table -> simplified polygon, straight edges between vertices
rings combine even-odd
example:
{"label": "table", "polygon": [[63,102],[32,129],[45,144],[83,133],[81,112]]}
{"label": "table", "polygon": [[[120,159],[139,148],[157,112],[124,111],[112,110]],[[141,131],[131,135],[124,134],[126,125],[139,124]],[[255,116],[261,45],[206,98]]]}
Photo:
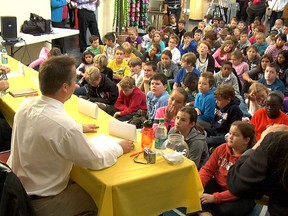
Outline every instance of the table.
{"label": "table", "polygon": [[[203,193],[203,189],[196,166],[192,161],[185,159],[182,164],[174,165],[168,164],[161,156],[157,156],[156,164],[143,165],[134,163],[129,153],[120,157],[115,165],[109,168],[98,171],[89,170],[75,165],[72,170],[71,175],[71,179],[85,189],[91,196],[94,200],[98,208],[98,216],[128,216],[133,215],[142,216],[157,215],[163,212],[168,211],[177,207],[187,207],[187,212],[194,212],[201,209],[199,197]],[[78,98],[73,96],[65,104],[65,108],[68,114],[80,123],[95,123],[100,126],[98,133],[108,134],[108,123],[107,118],[113,118],[99,109],[99,119],[93,119],[78,112]],[[13,117],[24,97],[14,98],[8,94],[0,100],[0,108],[10,125],[13,125]],[[17,89],[29,87],[37,88],[37,83],[35,79],[37,76],[37,72],[25,66],[25,76],[13,78],[9,79],[11,89]],[[19,67],[16,60],[9,58],[9,65],[13,71]],[[135,150],[131,154],[141,150],[140,143],[140,134],[138,133]],[[95,136],[95,134],[90,134],[90,136]],[[139,159],[143,158],[142,154]]]}
{"label": "table", "polygon": [[[18,52],[23,46],[25,46],[42,42],[49,41],[54,39],[66,37],[79,34],[79,30],[74,29],[60,28],[54,28],[53,26],[52,30],[53,30],[51,34],[45,34],[37,36],[36,36],[29,34],[25,34],[20,32],[19,35],[20,41],[12,45],[7,45],[11,47],[11,56],[15,56],[13,55]],[[15,50],[17,51],[14,51],[14,48],[19,48]]]}

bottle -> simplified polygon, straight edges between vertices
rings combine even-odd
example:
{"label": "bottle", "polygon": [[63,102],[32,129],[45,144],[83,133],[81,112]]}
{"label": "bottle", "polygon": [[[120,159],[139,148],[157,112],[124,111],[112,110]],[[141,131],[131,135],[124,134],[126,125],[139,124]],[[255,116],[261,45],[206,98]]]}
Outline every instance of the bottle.
{"label": "bottle", "polygon": [[[8,56],[5,45],[2,42],[1,57],[1,62],[3,66],[7,66],[8,64]],[[8,79],[6,73],[6,72],[7,71],[4,70],[0,71],[0,80],[6,80]],[[5,94],[6,96],[6,90],[2,90],[1,92],[0,90],[0,97],[4,96]]]}
{"label": "bottle", "polygon": [[162,118],[159,119],[159,124],[155,131],[155,149],[156,149],[160,150],[164,141],[166,140],[167,136],[167,131],[166,127],[164,123],[164,119]]}
{"label": "bottle", "polygon": [[1,55],[1,61],[2,65],[7,66],[8,64],[8,56],[6,48],[3,44],[2,46]]}
{"label": "bottle", "polygon": [[144,150],[144,148],[148,148],[150,149],[152,147],[154,135],[153,133],[152,122],[151,120],[147,120],[145,121],[144,122],[144,126],[142,130],[142,133],[141,146]]}

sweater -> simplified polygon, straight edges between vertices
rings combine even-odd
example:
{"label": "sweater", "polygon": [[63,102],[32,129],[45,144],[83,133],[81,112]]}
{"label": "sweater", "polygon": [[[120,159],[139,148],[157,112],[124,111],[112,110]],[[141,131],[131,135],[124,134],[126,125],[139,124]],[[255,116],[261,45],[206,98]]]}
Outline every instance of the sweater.
{"label": "sweater", "polygon": [[[209,154],[208,149],[206,142],[206,135],[205,130],[203,133],[199,131],[194,127],[191,130],[187,137],[185,137],[185,141],[187,144],[189,148],[189,152],[187,157],[195,163],[198,169],[199,170],[206,162],[209,158]],[[176,127],[173,127],[169,132],[169,134],[177,133]]]}
{"label": "sweater", "polygon": [[[277,171],[279,167],[277,163],[271,161],[272,157],[268,158],[268,154],[269,150],[268,148],[273,141],[279,139],[278,134],[284,132],[277,132],[275,133],[269,133],[264,139],[259,147],[255,150],[249,150],[244,153],[230,169],[227,178],[227,185],[232,194],[234,194],[242,198],[259,198],[265,194],[269,196],[268,210],[271,216],[286,216],[288,211],[288,191],[286,187],[286,190],[281,182],[281,169],[278,173]],[[286,152],[288,151],[288,145],[279,145],[279,151]],[[278,159],[275,160],[280,162]]]}
{"label": "sweater", "polygon": [[134,88],[131,94],[127,96],[123,93],[123,90],[121,90],[118,97],[116,102],[114,106],[116,108],[120,111],[120,116],[131,114],[139,110],[142,110],[147,111],[146,99],[146,95],[137,87],[134,87]]}
{"label": "sweater", "polygon": [[209,90],[210,91],[205,94],[204,94],[201,92],[199,92],[196,96],[194,106],[194,108],[198,108],[201,112],[201,115],[198,116],[198,119],[203,121],[210,122],[212,121],[214,117],[214,113],[216,104],[216,100],[214,97],[215,87]]}
{"label": "sweater", "polygon": [[287,116],[284,112],[280,111],[280,116],[274,119],[269,118],[266,111],[266,108],[260,108],[262,109],[258,109],[253,116],[250,123],[254,125],[256,138],[258,141],[261,137],[262,132],[269,126],[271,126],[275,124],[283,124],[288,125],[288,114]]}
{"label": "sweater", "polygon": [[242,155],[240,154],[233,155],[232,150],[228,145],[229,144],[225,143],[216,148],[204,166],[200,169],[199,173],[203,186],[205,187],[206,185],[211,179],[214,175],[215,180],[220,187],[221,187],[223,191],[221,192],[217,192],[213,193],[213,195],[215,199],[215,203],[218,204],[226,201],[230,201],[238,199],[238,197],[234,196],[228,189],[227,187],[226,180],[230,167],[235,164],[235,163],[239,158]]}

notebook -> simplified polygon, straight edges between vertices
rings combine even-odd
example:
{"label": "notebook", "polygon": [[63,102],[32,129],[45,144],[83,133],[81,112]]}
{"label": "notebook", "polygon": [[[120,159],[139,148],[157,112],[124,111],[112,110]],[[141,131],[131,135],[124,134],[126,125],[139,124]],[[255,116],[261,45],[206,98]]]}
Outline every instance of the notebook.
{"label": "notebook", "polygon": [[38,93],[35,89],[31,88],[27,88],[29,89],[12,90],[8,91],[10,92],[8,93],[14,97],[30,96],[34,96],[38,95]]}

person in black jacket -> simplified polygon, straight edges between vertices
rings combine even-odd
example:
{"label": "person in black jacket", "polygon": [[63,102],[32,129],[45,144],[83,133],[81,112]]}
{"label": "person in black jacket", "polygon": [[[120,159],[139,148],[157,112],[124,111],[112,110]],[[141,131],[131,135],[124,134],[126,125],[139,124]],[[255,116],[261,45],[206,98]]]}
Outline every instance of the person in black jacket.
{"label": "person in black jacket", "polygon": [[234,121],[238,120],[242,120],[243,114],[239,107],[240,103],[239,99],[235,97],[235,92],[232,86],[226,85],[219,86],[214,93],[214,97],[216,98],[216,105],[214,117],[211,128],[205,128],[208,134],[207,141],[208,148],[212,147],[216,147],[225,142],[225,136],[229,131],[231,125]]}
{"label": "person in black jacket", "polygon": [[243,198],[259,198],[264,195],[268,195],[269,197],[268,209],[271,216],[286,216],[288,212],[288,166],[288,147],[287,143],[288,137],[288,126],[284,125],[274,125],[267,128],[262,134],[261,138],[254,147],[243,154],[234,165],[230,168],[227,179],[227,185],[230,192],[236,196]]}
{"label": "person in black jacket", "polygon": [[[75,89],[74,95],[75,94],[81,97],[89,100],[93,102],[98,102],[104,104],[114,105],[118,97],[119,91],[118,93],[118,88],[115,83],[111,80],[104,74],[100,72],[98,68],[94,67],[90,67],[85,73],[85,80],[89,83],[82,87],[79,88],[82,90]],[[83,90],[84,87],[84,92]]]}

